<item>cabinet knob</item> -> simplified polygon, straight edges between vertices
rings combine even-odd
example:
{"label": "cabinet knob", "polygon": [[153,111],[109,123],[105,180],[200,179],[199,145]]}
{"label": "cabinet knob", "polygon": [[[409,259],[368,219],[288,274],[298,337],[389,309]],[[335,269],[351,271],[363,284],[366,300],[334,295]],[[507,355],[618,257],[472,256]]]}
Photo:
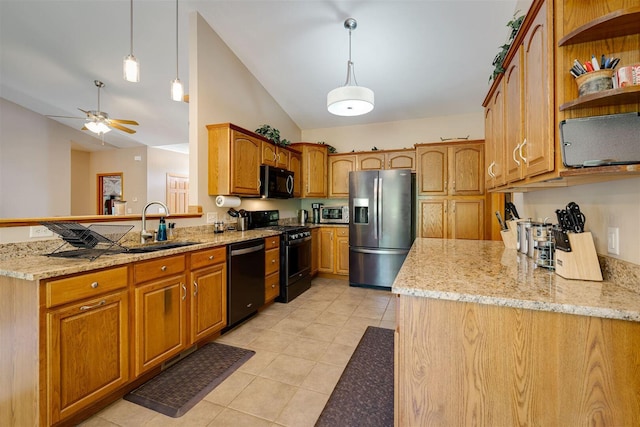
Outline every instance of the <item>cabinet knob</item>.
{"label": "cabinet knob", "polygon": [[99,284],[98,282],[92,282],[90,286],[94,289],[98,288]]}
{"label": "cabinet knob", "polygon": [[161,271],[163,271],[163,272],[167,270],[167,266],[163,265],[162,267],[161,265]]}
{"label": "cabinet knob", "polygon": [[272,288],[276,288],[274,287],[277,285],[273,284],[271,286]]}
{"label": "cabinet knob", "polygon": [[214,258],[213,254],[212,256],[211,254],[209,257],[209,260],[213,260]]}
{"label": "cabinet knob", "polygon": [[272,259],[271,263],[272,261],[272,264],[274,264],[276,260],[274,259]]}

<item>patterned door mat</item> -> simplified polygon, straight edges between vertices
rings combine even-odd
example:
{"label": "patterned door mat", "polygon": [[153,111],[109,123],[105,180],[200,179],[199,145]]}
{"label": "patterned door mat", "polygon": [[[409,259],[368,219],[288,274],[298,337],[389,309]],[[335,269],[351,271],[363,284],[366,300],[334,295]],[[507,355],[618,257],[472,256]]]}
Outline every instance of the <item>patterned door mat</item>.
{"label": "patterned door mat", "polygon": [[206,344],[202,347],[123,397],[125,399],[168,416],[176,418],[182,416],[239,367],[256,353],[252,351],[218,343],[212,342]]}
{"label": "patterned door mat", "polygon": [[349,361],[316,424],[316,427],[355,426],[379,427],[386,426],[393,426],[394,422],[394,330],[369,326],[363,336]]}

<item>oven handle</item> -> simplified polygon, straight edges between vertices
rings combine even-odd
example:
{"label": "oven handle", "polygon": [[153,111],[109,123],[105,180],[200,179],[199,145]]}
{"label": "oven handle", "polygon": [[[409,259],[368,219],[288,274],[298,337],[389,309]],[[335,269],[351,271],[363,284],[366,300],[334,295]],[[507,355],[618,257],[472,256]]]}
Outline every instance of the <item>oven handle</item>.
{"label": "oven handle", "polygon": [[302,239],[296,240],[293,242],[289,242],[285,245],[288,247],[292,247],[299,246],[311,240],[312,240],[312,236],[308,236]]}

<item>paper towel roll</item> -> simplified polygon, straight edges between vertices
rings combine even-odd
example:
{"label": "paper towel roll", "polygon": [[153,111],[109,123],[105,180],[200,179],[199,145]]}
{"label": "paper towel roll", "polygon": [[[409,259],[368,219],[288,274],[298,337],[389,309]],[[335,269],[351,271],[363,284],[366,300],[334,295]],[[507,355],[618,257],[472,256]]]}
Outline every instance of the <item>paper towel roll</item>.
{"label": "paper towel roll", "polygon": [[216,197],[216,205],[219,207],[237,207],[241,204],[241,200],[239,197],[233,196],[224,196],[220,195]]}

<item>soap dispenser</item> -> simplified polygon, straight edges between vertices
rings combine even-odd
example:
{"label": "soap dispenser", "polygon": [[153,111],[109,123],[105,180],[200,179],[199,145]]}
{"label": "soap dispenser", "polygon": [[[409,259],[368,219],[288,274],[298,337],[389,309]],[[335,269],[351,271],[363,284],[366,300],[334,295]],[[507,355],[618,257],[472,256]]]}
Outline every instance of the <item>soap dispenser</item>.
{"label": "soap dispenser", "polygon": [[160,220],[157,236],[157,240],[160,241],[166,241],[167,239],[167,230],[166,226],[165,217],[161,217]]}

